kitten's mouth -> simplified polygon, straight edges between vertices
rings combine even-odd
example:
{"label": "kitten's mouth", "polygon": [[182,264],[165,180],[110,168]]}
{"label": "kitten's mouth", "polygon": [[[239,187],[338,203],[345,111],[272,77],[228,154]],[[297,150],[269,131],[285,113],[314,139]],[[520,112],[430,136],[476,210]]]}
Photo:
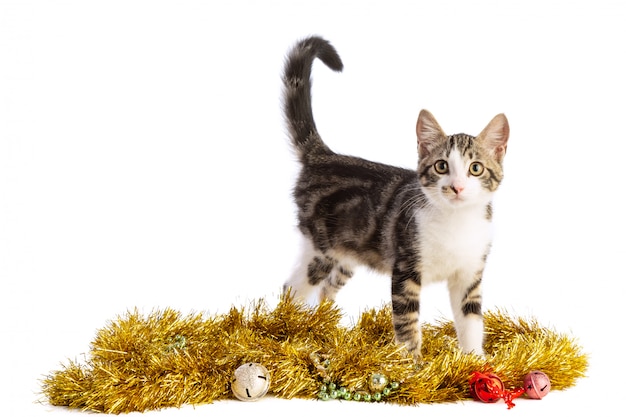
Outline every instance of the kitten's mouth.
{"label": "kitten's mouth", "polygon": [[446,197],[450,204],[455,205],[461,204],[465,202],[466,200],[462,195],[456,194],[454,195]]}

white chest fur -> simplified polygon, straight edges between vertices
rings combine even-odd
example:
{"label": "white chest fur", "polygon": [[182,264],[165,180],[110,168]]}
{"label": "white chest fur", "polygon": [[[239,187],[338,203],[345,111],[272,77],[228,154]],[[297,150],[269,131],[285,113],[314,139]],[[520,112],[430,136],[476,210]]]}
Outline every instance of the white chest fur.
{"label": "white chest fur", "polygon": [[484,258],[491,244],[492,236],[492,223],[486,219],[485,207],[475,206],[443,211],[426,210],[416,213],[419,230],[420,260],[423,284],[454,278],[464,279],[468,275],[473,275],[483,267]]}

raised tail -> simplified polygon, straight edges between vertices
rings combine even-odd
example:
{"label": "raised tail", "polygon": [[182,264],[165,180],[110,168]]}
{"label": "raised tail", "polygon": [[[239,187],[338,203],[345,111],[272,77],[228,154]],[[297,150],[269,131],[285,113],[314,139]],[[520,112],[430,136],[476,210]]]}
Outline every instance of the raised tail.
{"label": "raised tail", "polygon": [[311,101],[311,70],[314,59],[318,58],[334,71],[340,71],[344,68],[341,59],[333,46],[327,41],[319,37],[313,36],[299,41],[290,52],[287,58],[283,75],[284,91],[284,112],[290,135],[293,143],[301,160],[318,153],[331,153],[330,149],[325,145],[318,133],[313,117]]}

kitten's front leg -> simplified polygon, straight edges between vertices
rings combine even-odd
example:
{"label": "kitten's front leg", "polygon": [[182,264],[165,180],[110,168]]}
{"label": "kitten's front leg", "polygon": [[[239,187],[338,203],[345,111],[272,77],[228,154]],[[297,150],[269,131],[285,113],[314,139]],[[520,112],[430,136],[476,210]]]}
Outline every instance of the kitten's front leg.
{"label": "kitten's front leg", "polygon": [[417,359],[421,359],[421,344],[422,340],[419,322],[420,298],[421,282],[419,274],[414,270],[412,262],[397,262],[393,269],[392,280],[392,318],[396,340],[399,344],[404,344],[411,354]]}
{"label": "kitten's front leg", "polygon": [[484,328],[482,312],[482,295],[481,286],[482,272],[478,272],[470,277],[450,280],[448,283],[450,298],[458,341],[461,348],[464,353],[473,353],[479,355],[483,355],[483,344]]}

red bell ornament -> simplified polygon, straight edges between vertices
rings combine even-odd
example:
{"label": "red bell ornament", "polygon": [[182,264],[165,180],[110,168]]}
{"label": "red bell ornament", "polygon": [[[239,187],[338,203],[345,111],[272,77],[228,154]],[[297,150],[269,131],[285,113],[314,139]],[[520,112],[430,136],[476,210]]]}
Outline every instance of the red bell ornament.
{"label": "red bell ornament", "polygon": [[473,372],[469,381],[470,385],[470,392],[473,398],[488,403],[494,403],[503,398],[509,409],[515,406],[513,402],[514,399],[520,396],[525,392],[525,388],[519,388],[512,391],[508,391],[504,388],[504,384],[498,376],[492,373],[487,373]]}
{"label": "red bell ornament", "polygon": [[492,373],[482,374],[484,373],[474,372],[470,380],[470,393],[474,399],[484,402],[489,403],[497,402],[502,397],[502,393],[504,390],[504,384],[498,376]]}

